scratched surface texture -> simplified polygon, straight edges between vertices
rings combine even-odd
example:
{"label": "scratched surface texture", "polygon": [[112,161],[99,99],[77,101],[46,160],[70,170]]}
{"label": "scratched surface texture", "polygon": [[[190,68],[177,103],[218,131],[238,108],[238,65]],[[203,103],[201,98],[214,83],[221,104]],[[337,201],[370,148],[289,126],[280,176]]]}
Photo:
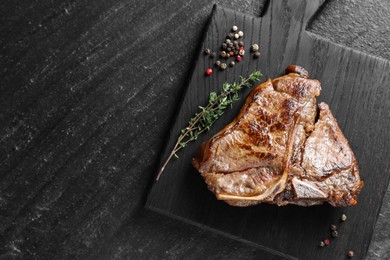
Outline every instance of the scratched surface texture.
{"label": "scratched surface texture", "polygon": [[[148,211],[143,208],[147,188],[154,175],[159,159],[200,43],[205,26],[215,3],[256,16],[261,15],[266,1],[236,0],[204,1],[171,1],[51,1],[0,1],[0,259],[63,259],[67,258],[134,259],[182,259],[186,257],[222,259],[278,259],[251,245]],[[350,0],[346,1],[329,1],[308,28],[310,32],[337,43],[386,59],[390,58],[390,3],[385,0],[376,1]],[[387,191],[366,259],[388,259],[390,255],[390,234],[388,224],[390,217],[390,191]]]}

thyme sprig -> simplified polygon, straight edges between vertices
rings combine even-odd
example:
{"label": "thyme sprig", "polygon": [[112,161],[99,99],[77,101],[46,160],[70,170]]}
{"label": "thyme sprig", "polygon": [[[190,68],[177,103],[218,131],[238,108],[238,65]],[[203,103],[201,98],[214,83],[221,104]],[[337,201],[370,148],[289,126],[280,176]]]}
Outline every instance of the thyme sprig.
{"label": "thyme sprig", "polygon": [[235,101],[239,100],[238,92],[245,87],[249,87],[263,75],[257,69],[247,78],[240,77],[240,83],[235,82],[231,84],[229,83],[224,83],[220,94],[219,95],[215,92],[211,92],[209,97],[208,104],[204,107],[199,105],[200,112],[196,113],[190,120],[187,126],[183,129],[182,129],[175,145],[173,149],[159,171],[156,180],[159,179],[166,166],[173,157],[174,156],[178,159],[177,152],[188,145],[188,143],[197,139],[199,135],[206,131],[209,131],[214,122],[222,116],[223,112],[227,107],[232,105]]}

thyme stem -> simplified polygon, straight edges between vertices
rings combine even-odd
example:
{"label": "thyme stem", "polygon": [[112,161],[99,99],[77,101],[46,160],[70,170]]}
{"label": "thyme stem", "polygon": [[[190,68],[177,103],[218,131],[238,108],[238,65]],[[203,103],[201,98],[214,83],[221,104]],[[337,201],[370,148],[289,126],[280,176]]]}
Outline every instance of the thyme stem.
{"label": "thyme stem", "polygon": [[188,145],[188,143],[197,139],[200,134],[210,129],[214,122],[222,116],[223,112],[229,105],[231,106],[235,101],[239,100],[238,93],[243,87],[249,87],[261,77],[261,72],[256,70],[246,78],[240,77],[240,83],[233,82],[233,84],[225,83],[223,85],[223,89],[218,96],[216,92],[211,92],[207,106],[204,107],[200,106],[201,111],[191,118],[186,128],[182,129],[174,147],[168,157],[163,164],[158,173],[156,179],[158,181],[162,173],[169,162],[172,158],[174,156],[178,157],[177,152]]}

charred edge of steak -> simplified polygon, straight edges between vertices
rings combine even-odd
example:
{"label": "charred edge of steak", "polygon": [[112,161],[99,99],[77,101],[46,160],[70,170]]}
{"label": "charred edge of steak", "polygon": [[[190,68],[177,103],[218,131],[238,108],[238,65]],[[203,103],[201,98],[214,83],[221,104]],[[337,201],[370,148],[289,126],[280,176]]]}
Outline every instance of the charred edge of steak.
{"label": "charred edge of steak", "polygon": [[303,68],[303,67],[296,65],[292,65],[288,66],[285,70],[286,75],[287,74],[291,73],[295,73],[299,75],[300,77],[307,78],[309,77],[309,75],[308,71]]}

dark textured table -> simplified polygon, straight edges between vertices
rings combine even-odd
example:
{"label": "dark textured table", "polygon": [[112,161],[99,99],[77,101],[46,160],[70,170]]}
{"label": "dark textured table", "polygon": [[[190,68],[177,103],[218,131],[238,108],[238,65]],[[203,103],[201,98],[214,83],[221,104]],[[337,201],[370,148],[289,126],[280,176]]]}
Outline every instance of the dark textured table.
{"label": "dark textured table", "polygon": [[[259,256],[259,252],[253,247],[143,209],[147,188],[155,173],[157,163],[178,104],[205,24],[212,8],[212,2],[204,1],[51,1],[36,2],[1,1],[0,9],[0,190],[0,258],[31,259],[92,258],[181,259],[185,257],[224,259],[251,259]],[[386,0],[349,0],[345,1],[329,1],[308,30],[337,43],[390,60],[390,3]],[[390,259],[390,189],[384,199],[367,259]],[[221,1],[216,3],[257,16],[262,12],[265,1]]]}

